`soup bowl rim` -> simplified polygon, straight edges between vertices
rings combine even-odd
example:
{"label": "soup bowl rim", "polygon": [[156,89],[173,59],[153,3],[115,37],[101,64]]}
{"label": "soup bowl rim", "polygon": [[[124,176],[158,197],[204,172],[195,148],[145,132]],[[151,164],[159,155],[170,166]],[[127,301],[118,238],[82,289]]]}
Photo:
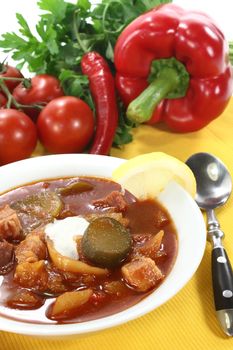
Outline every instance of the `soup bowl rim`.
{"label": "soup bowl rim", "polygon": [[[153,292],[136,304],[122,311],[109,316],[89,321],[79,323],[59,324],[42,324],[34,322],[26,322],[0,315],[0,330],[21,334],[35,336],[55,337],[75,335],[85,335],[123,324],[127,322],[142,316],[152,311],[167,302],[179,292],[187,283],[192,277],[196,271],[202,259],[204,253],[206,241],[206,229],[202,214],[194,200],[182,187],[171,181],[158,196],[158,200],[168,211],[171,216],[176,227],[178,239],[178,250],[176,260],[172,269],[161,285]],[[46,179],[52,179],[64,177],[81,176],[92,176],[110,178],[113,170],[125,161],[124,159],[106,156],[86,154],[64,154],[60,155],[50,155],[31,158],[5,165],[0,168],[0,194],[19,186],[22,186],[29,183]]]}

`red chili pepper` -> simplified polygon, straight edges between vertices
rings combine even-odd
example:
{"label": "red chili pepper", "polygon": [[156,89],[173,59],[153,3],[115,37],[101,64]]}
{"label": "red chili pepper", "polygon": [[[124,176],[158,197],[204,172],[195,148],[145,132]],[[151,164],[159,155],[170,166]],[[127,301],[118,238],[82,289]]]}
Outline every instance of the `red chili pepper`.
{"label": "red chili pepper", "polygon": [[94,140],[89,153],[96,154],[108,154],[112,145],[118,122],[118,111],[115,92],[115,82],[113,76],[107,63],[102,56],[95,52],[89,52],[82,57],[81,66],[83,74],[87,75],[89,80],[91,93],[94,100],[96,111],[96,130]]}
{"label": "red chili pepper", "polygon": [[197,130],[203,127],[223,112],[232,94],[233,88],[232,70],[228,59],[227,44],[223,35],[211,18],[200,12],[187,11],[173,4],[166,4],[157,7],[140,16],[126,27],[119,37],[115,47],[114,60],[117,72],[116,79],[117,88],[122,99],[128,107],[127,115],[132,121],[141,123],[152,119],[156,122],[162,119],[172,129],[179,132],[188,132]]}

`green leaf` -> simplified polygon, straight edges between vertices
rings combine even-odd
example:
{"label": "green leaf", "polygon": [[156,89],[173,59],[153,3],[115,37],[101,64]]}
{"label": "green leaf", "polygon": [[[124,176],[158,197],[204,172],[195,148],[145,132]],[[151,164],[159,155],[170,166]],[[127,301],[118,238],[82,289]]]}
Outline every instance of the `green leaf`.
{"label": "green leaf", "polygon": [[75,74],[73,70],[63,69],[62,69],[60,74],[59,76],[59,80],[62,82],[66,80],[67,79],[71,78],[75,76]]}
{"label": "green leaf", "polygon": [[88,0],[78,0],[77,5],[79,8],[85,11],[86,11],[90,10],[91,6],[91,2]]}
{"label": "green leaf", "polygon": [[233,65],[233,41],[229,42],[229,57],[232,67]]}
{"label": "green leaf", "polygon": [[16,66],[17,69],[20,70],[24,67],[25,63],[25,61],[21,61],[23,62],[19,62]]}
{"label": "green leaf", "polygon": [[110,41],[109,40],[106,52],[106,56],[109,60],[113,61],[114,59],[114,50],[112,45]]}
{"label": "green leaf", "polygon": [[57,33],[56,28],[54,25],[53,17],[49,16],[45,17],[42,17],[36,26],[37,33],[38,33],[42,40],[42,41],[46,46],[51,55],[53,55],[58,54],[59,50],[58,45],[56,41],[57,37]]}
{"label": "green leaf", "polygon": [[82,42],[87,51],[91,51],[95,45],[99,42],[101,42],[105,39],[105,35],[103,34],[88,34],[80,33],[80,35],[79,35]]}
{"label": "green leaf", "polygon": [[139,13],[137,14],[141,14],[141,13],[149,10],[159,5],[172,2],[172,0],[135,0],[135,2],[134,6]]}
{"label": "green leaf", "polygon": [[74,44],[73,42],[69,41],[69,42],[59,48],[59,51],[58,60],[62,60],[66,66],[68,66],[73,69],[75,69],[75,67],[77,71],[77,62],[83,54],[83,52],[80,53],[80,49],[79,46],[75,45]]}
{"label": "green leaf", "polygon": [[70,95],[75,96],[81,98],[84,96],[82,84],[79,80],[80,79],[72,79],[69,83],[69,93]]}
{"label": "green leaf", "polygon": [[117,128],[116,133],[114,137],[113,145],[118,147],[124,144],[130,143],[132,141],[133,137],[131,133],[131,131],[132,127],[125,125],[122,126]]}
{"label": "green leaf", "polygon": [[66,13],[67,3],[63,0],[39,0],[37,3],[38,7],[43,10],[50,12],[54,17],[56,21],[57,22],[58,22],[62,21],[65,17]]}
{"label": "green leaf", "polygon": [[20,31],[22,35],[31,38],[29,37],[33,37],[33,36],[28,25],[26,21],[22,15],[18,13],[16,13],[16,17],[20,26],[19,32]]}
{"label": "green leaf", "polygon": [[171,3],[173,1],[171,0],[143,0],[143,2],[144,2],[148,5],[145,5],[149,8],[150,8],[163,4],[167,3]]}
{"label": "green leaf", "polygon": [[89,87],[89,81],[87,77],[83,75],[77,74],[72,70],[66,70],[64,68],[59,76],[59,80],[60,80],[62,85],[69,95],[71,95],[79,97],[83,97],[85,93],[84,94],[85,89]]}
{"label": "green leaf", "polygon": [[102,21],[98,19],[93,19],[93,29],[94,29],[96,33],[101,33],[102,31]]}
{"label": "green leaf", "polygon": [[56,42],[57,35],[55,30],[52,27],[48,28],[46,35],[47,33],[46,47],[47,45],[48,50],[51,54],[52,55],[58,54],[59,50],[58,46]]}
{"label": "green leaf", "polygon": [[18,34],[12,33],[7,33],[2,35],[2,40],[0,40],[0,46],[3,48],[8,50],[4,50],[6,53],[6,51],[10,51],[18,48],[19,49],[21,49],[27,46],[27,41],[17,35]]}
{"label": "green leaf", "polygon": [[77,74],[72,70],[68,70],[62,69],[62,70],[59,76],[59,79],[66,95],[76,96],[77,97],[83,100],[90,106],[93,111],[94,109],[94,104],[89,87],[89,81],[86,75]]}
{"label": "green leaf", "polygon": [[[33,55],[28,54],[30,53],[25,53],[24,57],[24,61],[26,61],[27,62],[29,67],[29,71],[34,73],[36,70],[37,74],[45,73],[46,71],[47,63],[43,54],[39,56]],[[17,52],[12,55],[12,56],[16,61],[20,60],[20,56]],[[21,61],[20,65],[22,65],[24,63]]]}
{"label": "green leaf", "polygon": [[36,74],[42,74],[46,72],[47,64],[47,63],[44,56],[42,55],[40,56],[32,57],[28,58],[28,62],[29,62],[31,69],[29,70],[33,72],[37,71],[38,73]]}
{"label": "green leaf", "polygon": [[55,40],[56,34],[55,32],[53,36],[51,32],[51,35],[46,45],[48,49],[51,54],[51,55],[55,55],[58,54],[59,51],[58,46]]}
{"label": "green leaf", "polygon": [[42,17],[38,23],[36,25],[36,30],[39,35],[42,39],[44,39],[46,35],[45,24],[45,19]]}
{"label": "green leaf", "polygon": [[124,144],[130,143],[132,141],[133,137],[131,133],[132,129],[135,125],[135,124],[129,121],[126,117],[126,110],[122,102],[120,101],[118,101],[119,115],[118,125],[114,138],[113,145],[117,147],[119,147]]}

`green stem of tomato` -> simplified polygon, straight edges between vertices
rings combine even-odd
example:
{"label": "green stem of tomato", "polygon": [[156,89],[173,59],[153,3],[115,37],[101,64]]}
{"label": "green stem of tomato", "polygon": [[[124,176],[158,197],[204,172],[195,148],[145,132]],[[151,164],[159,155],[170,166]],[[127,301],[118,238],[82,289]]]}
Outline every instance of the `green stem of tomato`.
{"label": "green stem of tomato", "polygon": [[24,80],[25,80],[25,78],[21,78],[7,77],[1,77],[1,80],[6,81],[20,81],[20,82]]}
{"label": "green stem of tomato", "polygon": [[0,90],[2,90],[6,96],[8,101],[6,107],[7,108],[11,108],[12,104],[18,109],[31,108],[35,108],[42,109],[43,107],[43,105],[31,104],[33,105],[25,105],[18,103],[10,92],[3,80],[5,79],[1,78],[0,81]]}
{"label": "green stem of tomato", "polygon": [[11,108],[12,100],[12,96],[9,96],[6,106],[7,110],[9,108]]}

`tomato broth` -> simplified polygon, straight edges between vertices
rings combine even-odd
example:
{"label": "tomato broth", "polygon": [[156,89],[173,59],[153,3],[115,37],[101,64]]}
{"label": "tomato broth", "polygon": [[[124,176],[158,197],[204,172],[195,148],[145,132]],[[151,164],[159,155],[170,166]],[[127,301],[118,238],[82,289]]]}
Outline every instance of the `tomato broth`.
{"label": "tomato broth", "polygon": [[[44,323],[70,323],[81,322],[96,319],[122,311],[139,302],[158,287],[164,280],[171,270],[177,256],[178,242],[175,226],[166,210],[157,200],[149,198],[144,200],[138,199],[128,192],[123,190],[119,184],[105,178],[89,177],[50,179],[25,185],[0,195],[0,206],[4,225],[0,224],[0,244],[6,245],[7,249],[12,251],[12,258],[2,270],[0,290],[0,314],[5,317],[25,322]],[[74,273],[73,271],[65,271],[58,267],[51,257],[44,231],[47,224],[56,221],[75,216],[83,217],[89,222],[99,217],[109,217],[120,222],[131,236],[131,249],[120,263],[112,268],[108,266],[96,266],[107,273],[102,275]],[[69,293],[89,290],[90,298],[82,304],[56,313],[54,306],[59,296]],[[91,267],[96,265],[83,253],[81,244],[83,237],[78,237],[77,242],[77,250],[79,254],[79,260]],[[1,228],[9,224],[9,216],[19,222],[20,230],[14,227],[10,233]],[[32,285],[32,280],[38,272],[37,282]],[[153,279],[147,270],[152,268],[154,274]],[[66,239],[66,232],[64,232],[64,242]],[[133,275],[137,280],[131,280]],[[42,274],[46,281],[42,281]],[[38,241],[39,246],[34,245]],[[160,236],[159,240],[154,238]]]}

